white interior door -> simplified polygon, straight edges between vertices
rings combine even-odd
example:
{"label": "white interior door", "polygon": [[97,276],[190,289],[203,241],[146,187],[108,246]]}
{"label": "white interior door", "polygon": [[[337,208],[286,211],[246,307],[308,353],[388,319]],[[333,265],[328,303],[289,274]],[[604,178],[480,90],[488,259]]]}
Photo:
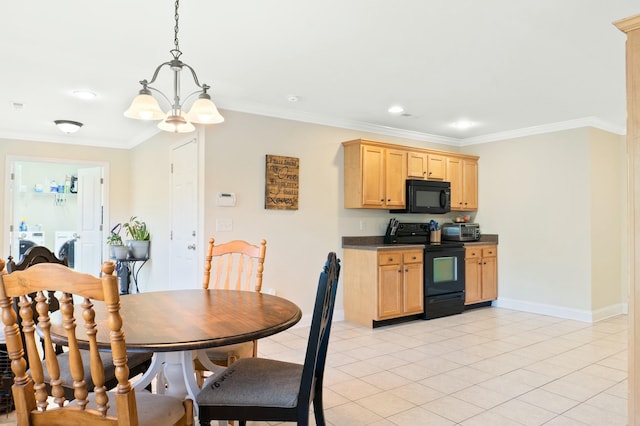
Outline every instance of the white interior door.
{"label": "white interior door", "polygon": [[171,177],[171,227],[172,231],[171,248],[171,280],[170,284],[172,288],[197,288],[199,284],[197,279],[198,263],[197,255],[198,251],[196,246],[198,225],[197,216],[197,179],[198,173],[197,140],[192,139],[184,143],[174,146],[171,153],[172,170]]}
{"label": "white interior door", "polygon": [[103,206],[102,197],[102,167],[79,168],[78,170],[78,233],[75,245],[75,270],[99,276],[102,262],[102,210]]}

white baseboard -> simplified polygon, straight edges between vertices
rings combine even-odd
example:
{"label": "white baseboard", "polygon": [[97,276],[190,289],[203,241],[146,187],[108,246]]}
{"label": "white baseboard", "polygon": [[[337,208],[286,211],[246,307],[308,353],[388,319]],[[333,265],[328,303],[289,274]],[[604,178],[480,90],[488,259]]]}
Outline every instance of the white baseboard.
{"label": "white baseboard", "polygon": [[492,303],[492,306],[540,314],[592,323],[614,316],[628,313],[628,305],[624,303],[613,305],[593,311],[575,309],[571,308],[553,305],[535,303],[501,297]]}

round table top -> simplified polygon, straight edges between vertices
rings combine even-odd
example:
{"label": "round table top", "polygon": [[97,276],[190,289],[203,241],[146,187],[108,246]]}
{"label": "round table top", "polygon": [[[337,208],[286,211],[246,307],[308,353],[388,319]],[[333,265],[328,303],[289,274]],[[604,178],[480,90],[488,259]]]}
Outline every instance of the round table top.
{"label": "round table top", "polygon": [[[188,289],[180,290],[130,294],[120,297],[121,306],[120,313],[123,319],[123,330],[128,351],[151,351],[158,352],[200,349],[250,341],[272,335],[289,328],[301,319],[301,311],[297,305],[281,297],[251,291]],[[103,302],[94,301],[98,330],[97,338],[99,347],[110,348],[109,334]],[[67,344],[66,333],[62,325],[62,317],[59,311],[51,315],[51,332],[53,341],[60,344]],[[75,312],[77,322],[76,335],[81,346],[87,342],[82,319],[82,309],[77,305]]]}

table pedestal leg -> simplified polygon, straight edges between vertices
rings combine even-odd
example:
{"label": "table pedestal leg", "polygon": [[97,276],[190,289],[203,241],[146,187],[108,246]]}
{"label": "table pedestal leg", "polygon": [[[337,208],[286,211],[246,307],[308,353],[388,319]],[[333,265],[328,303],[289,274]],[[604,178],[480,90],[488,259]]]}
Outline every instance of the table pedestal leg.
{"label": "table pedestal leg", "polygon": [[193,355],[192,351],[179,351],[175,352],[160,352],[154,353],[151,365],[142,377],[137,381],[133,385],[136,390],[144,389],[154,378],[158,379],[157,385],[158,392],[181,399],[190,398],[194,403],[194,414],[198,416],[198,407],[196,403],[196,396],[199,391],[195,378],[193,363]]}

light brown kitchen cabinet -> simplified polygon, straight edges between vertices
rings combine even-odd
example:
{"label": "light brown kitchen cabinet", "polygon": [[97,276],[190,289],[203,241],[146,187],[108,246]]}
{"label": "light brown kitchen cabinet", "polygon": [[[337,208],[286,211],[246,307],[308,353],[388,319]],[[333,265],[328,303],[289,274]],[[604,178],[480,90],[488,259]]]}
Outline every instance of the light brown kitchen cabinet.
{"label": "light brown kitchen cabinet", "polygon": [[458,157],[448,157],[447,162],[446,171],[447,181],[451,182],[451,211],[474,211],[478,209],[478,167],[477,160]]}
{"label": "light brown kitchen cabinet", "polygon": [[403,150],[395,149],[373,144],[367,144],[362,141],[353,141],[357,143],[345,145],[345,187],[344,200],[346,208],[368,208],[393,209],[405,207],[405,189],[407,153]]}
{"label": "light brown kitchen cabinet", "polygon": [[473,245],[465,247],[465,305],[491,301],[497,299],[497,291],[498,287],[497,276],[497,245]]}
{"label": "light brown kitchen cabinet", "polygon": [[424,305],[423,270],[423,249],[393,249],[389,250],[355,249],[345,249],[343,256],[345,266],[343,270],[344,282],[344,303],[345,319],[351,322],[358,323],[369,327],[374,326],[376,322],[423,313]]}
{"label": "light brown kitchen cabinet", "polygon": [[451,181],[452,189],[452,210],[477,210],[478,202],[477,190],[478,184],[478,157],[398,145],[361,139],[343,142],[344,152],[344,208],[401,209],[405,208],[406,186],[406,179],[418,179]]}
{"label": "light brown kitchen cabinet", "polygon": [[445,180],[446,174],[446,164],[447,156],[436,154],[430,154],[421,152],[409,151],[408,156],[407,176],[410,178],[433,180]]}

